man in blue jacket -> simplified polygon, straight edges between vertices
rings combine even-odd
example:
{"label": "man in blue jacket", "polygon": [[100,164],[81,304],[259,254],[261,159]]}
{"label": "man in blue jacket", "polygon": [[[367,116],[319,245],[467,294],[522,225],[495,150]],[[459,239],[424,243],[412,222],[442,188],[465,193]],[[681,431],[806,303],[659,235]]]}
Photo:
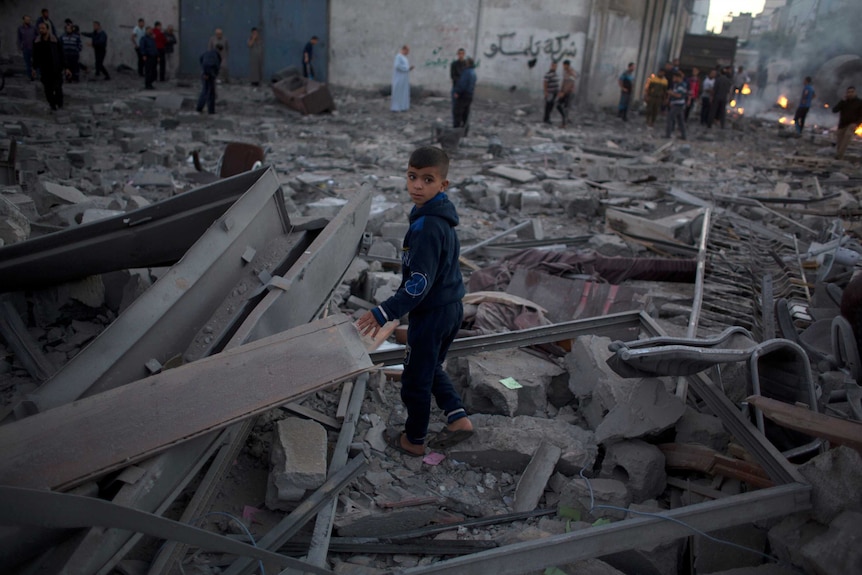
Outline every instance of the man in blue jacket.
{"label": "man in blue jacket", "polygon": [[215,114],[216,84],[216,80],[219,74],[221,63],[221,56],[217,49],[212,49],[203,53],[200,57],[200,62],[202,69],[202,86],[196,109],[199,113],[203,111],[204,105],[207,106],[209,114]]}
{"label": "man in blue jacket", "polygon": [[467,136],[469,114],[476,82],[476,78],[474,62],[472,58],[467,58],[466,63],[455,85],[453,93],[454,103],[454,128],[464,127],[464,135]]}
{"label": "man in blue jacket", "polygon": [[145,31],[145,35],[141,38],[139,47],[144,66],[145,89],[151,90],[154,89],[154,83],[156,76],[157,65],[159,53],[153,32],[153,28],[148,26]]}
{"label": "man in blue jacket", "polygon": [[107,35],[102,28],[99,21],[93,21],[93,32],[82,32],[83,36],[91,38],[91,44],[94,50],[95,62],[95,76],[97,77],[103,73],[105,80],[110,80],[110,76],[104,66],[104,62],[105,58],[108,39]]}

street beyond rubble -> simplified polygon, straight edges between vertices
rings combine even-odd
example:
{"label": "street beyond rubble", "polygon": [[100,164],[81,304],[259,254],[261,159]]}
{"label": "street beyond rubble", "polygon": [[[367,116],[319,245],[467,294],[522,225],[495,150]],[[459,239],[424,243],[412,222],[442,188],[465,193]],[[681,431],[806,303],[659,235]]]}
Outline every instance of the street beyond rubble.
{"label": "street beyond rubble", "polygon": [[[634,103],[625,123],[614,110],[569,108],[566,128],[543,123],[542,100],[473,98],[467,135],[450,132],[450,94],[413,90],[409,111],[393,114],[387,94],[328,86],[334,104],[324,113],[300,114],[266,85],[219,84],[215,115],[196,113],[197,88],[183,83],[143,92],[137,78],[118,73],[109,82],[68,84],[63,109],[49,114],[39,86],[11,77],[0,95],[0,140],[13,177],[0,186],[0,382],[3,499],[18,489],[52,489],[71,498],[33,507],[31,518],[1,516],[10,533],[0,559],[17,570],[123,573],[263,573],[283,568],[271,557],[220,544],[155,516],[216,533],[338,573],[705,573],[777,575],[857,572],[862,561],[857,529],[862,521],[860,367],[853,327],[841,318],[841,300],[862,255],[862,138],[855,136],[843,160],[835,160],[834,130],[808,125],[802,138],[777,121],[777,111],[728,115],[725,130],[689,123],[685,141],[649,126]],[[446,364],[478,433],[463,442],[414,459],[387,446],[386,433],[406,420],[398,386],[407,318],[386,325],[375,342],[359,336],[350,323],[394,293],[400,285],[400,252],[411,205],[404,176],[412,149],[444,144],[451,157],[448,195],[459,211],[465,318]],[[87,504],[73,497],[112,502],[111,510],[69,517]],[[432,408],[432,432],[444,427],[443,416]]]}

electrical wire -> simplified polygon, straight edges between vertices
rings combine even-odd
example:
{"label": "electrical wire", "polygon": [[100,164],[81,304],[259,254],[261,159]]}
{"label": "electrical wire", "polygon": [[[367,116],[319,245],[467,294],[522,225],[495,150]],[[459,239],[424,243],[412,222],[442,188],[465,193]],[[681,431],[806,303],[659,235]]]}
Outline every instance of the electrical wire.
{"label": "electrical wire", "polygon": [[580,477],[584,480],[589,490],[590,496],[590,514],[595,509],[602,509],[618,511],[662,519],[682,526],[705,538],[717,543],[725,545],[756,554],[761,556],[772,562],[778,563],[780,559],[752,548],[748,547],[729,541],[714,537],[700,530],[689,524],[675,518],[655,513],[634,510],[611,505],[596,505],[593,489],[590,480],[584,474],[585,466],[579,472]]}
{"label": "electrical wire", "polygon": [[[225,516],[240,526],[245,533],[252,545],[257,548],[257,544],[251,532],[239,518],[226,512],[214,511],[199,517],[192,521],[193,524],[209,516],[216,515]],[[262,575],[266,575],[265,569],[262,560],[258,559],[259,567]]]}

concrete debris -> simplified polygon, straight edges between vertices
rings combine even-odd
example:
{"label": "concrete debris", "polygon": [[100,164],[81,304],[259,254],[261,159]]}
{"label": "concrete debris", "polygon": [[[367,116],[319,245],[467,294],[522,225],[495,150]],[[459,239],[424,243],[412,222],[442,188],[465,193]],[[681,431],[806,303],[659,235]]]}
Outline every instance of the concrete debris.
{"label": "concrete debris", "polygon": [[[762,557],[694,537],[692,556],[697,571],[739,575],[829,574],[859,572],[860,456],[845,446],[776,463],[735,419],[701,397],[677,398],[675,378],[623,379],[607,365],[609,343],[654,337],[653,328],[683,338],[692,319],[697,273],[697,245],[706,208],[712,215],[696,336],[709,337],[732,325],[743,325],[757,342],[781,333],[770,311],[780,297],[791,303],[791,330],[803,332],[829,307],[807,291],[815,284],[844,288],[859,265],[859,209],[862,190],[857,137],[843,163],[828,158],[834,151],[822,125],[802,139],[775,129],[775,118],[734,115],[727,130],[706,130],[689,123],[689,141],[662,141],[633,110],[628,125],[580,105],[565,129],[540,124],[540,102],[514,102],[518,96],[475,99],[470,129],[450,128],[448,76],[438,93],[417,87],[409,113],[391,115],[377,95],[309,80],[292,66],[275,74],[270,91],[235,82],[220,84],[217,117],[192,112],[197,86],[170,86],[142,96],[133,73],[104,83],[67,84],[68,108],[55,114],[13,75],[0,95],[2,134],[17,141],[14,161],[0,165],[0,246],[7,247],[66,228],[98,229],[105,217],[128,218],[123,231],[131,236],[142,222],[128,214],[170,198],[181,200],[199,183],[224,176],[226,145],[245,141],[275,171],[291,234],[277,246],[232,246],[244,274],[212,318],[185,318],[171,330],[198,332],[195,353],[142,354],[136,366],[150,365],[155,378],[171,374],[173,361],[192,362],[226,344],[234,328],[285,287],[332,265],[316,260],[300,278],[281,278],[290,261],[316,252],[316,236],[360,192],[374,195],[362,243],[340,248],[361,253],[343,271],[340,285],[311,287],[327,300],[307,313],[358,315],[394,294],[401,284],[401,249],[412,205],[406,193],[405,160],[417,145],[436,142],[451,153],[448,195],[459,209],[463,275],[468,288],[461,338],[507,338],[579,319],[594,322],[590,334],[449,356],[445,367],[462,393],[477,435],[428,459],[404,457],[386,444],[385,431],[404,425],[397,366],[389,361],[370,378],[356,421],[351,421],[337,390],[318,391],[258,417],[239,453],[212,480],[220,508],[240,511],[257,538],[294,510],[306,511],[311,492],[323,483],[340,447],[369,460],[363,475],[321,504],[335,509],[332,523],[339,537],[393,538],[410,531],[522,511],[576,509],[581,522],[555,514],[517,519],[512,525],[461,526],[431,535],[441,542],[519,543],[590,532],[599,517],[615,523],[688,505],[721,505],[735,496],[774,488],[801,478],[811,484],[812,508],[767,523],[747,523],[709,533],[778,557],[782,565],[762,564]],[[72,282],[11,292],[6,296],[27,324],[27,341],[52,368],[66,366],[171,269],[162,259]],[[680,573],[685,539],[644,547],[633,533],[629,550],[557,567],[563,573]],[[36,382],[5,340],[0,343],[0,406],[25,421]],[[386,553],[328,553],[328,567],[339,573],[382,573],[436,565],[438,556]],[[847,372],[833,361],[827,374],[811,359],[822,412],[854,413]],[[704,374],[738,414],[751,391],[749,365],[731,365]],[[68,571],[109,572],[120,555],[105,542],[105,558],[82,550],[95,563]],[[140,544],[133,555],[149,571],[153,551]],[[201,552],[183,568],[202,573],[209,555]],[[643,319],[639,327],[613,325],[630,311]],[[86,539],[99,548],[107,538],[93,532]],[[305,305],[305,294],[298,295],[285,314]],[[390,339],[404,338],[408,315]],[[238,531],[227,519],[213,528]],[[443,427],[433,410],[431,433]],[[829,244],[846,251],[822,254]],[[236,223],[219,218],[220,230]],[[349,426],[353,437],[338,437]]]}

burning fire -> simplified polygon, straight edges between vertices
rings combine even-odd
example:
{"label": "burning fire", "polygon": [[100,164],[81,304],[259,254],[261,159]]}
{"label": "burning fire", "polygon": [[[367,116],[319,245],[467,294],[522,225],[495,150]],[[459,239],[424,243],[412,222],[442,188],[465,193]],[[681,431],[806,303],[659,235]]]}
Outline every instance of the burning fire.
{"label": "burning fire", "polygon": [[856,136],[858,136],[862,137],[862,124],[861,124],[856,128],[855,132],[854,132]]}
{"label": "burning fire", "polygon": [[[737,112],[741,115],[745,114],[744,113],[744,109],[743,107],[739,107],[737,110]],[[859,127],[862,128],[862,126]]]}
{"label": "burning fire", "polygon": [[748,84],[746,82],[741,89],[741,94],[744,95],[749,95],[751,94],[751,90]]}
{"label": "burning fire", "polygon": [[828,103],[826,104],[824,104],[824,108],[828,109],[830,107]]}
{"label": "burning fire", "polygon": [[782,117],[778,120],[780,124],[786,124],[788,121],[786,117]]}
{"label": "burning fire", "polygon": [[736,107],[736,100],[734,99],[735,100],[731,100],[729,104],[731,108]]}
{"label": "burning fire", "polygon": [[786,109],[788,106],[788,99],[787,97],[782,95],[778,98],[777,102],[780,107]]}

